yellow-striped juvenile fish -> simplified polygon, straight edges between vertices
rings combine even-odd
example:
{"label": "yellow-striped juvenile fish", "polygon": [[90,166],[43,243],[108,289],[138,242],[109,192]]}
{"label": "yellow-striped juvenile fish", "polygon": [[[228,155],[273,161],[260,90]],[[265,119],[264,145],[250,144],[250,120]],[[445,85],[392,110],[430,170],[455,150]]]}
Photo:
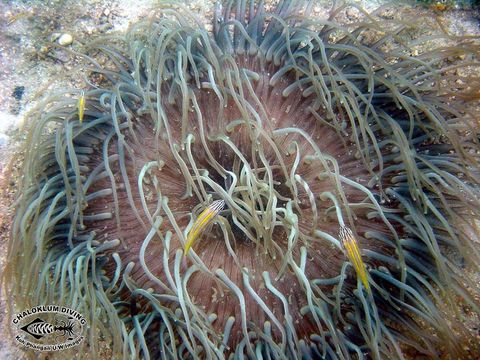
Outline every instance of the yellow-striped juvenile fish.
{"label": "yellow-striped juvenile fish", "polygon": [[187,236],[187,240],[185,246],[184,252],[185,256],[187,255],[189,250],[195,241],[195,240],[199,238],[202,232],[214,219],[219,212],[223,210],[225,204],[225,200],[216,200],[201,213],[195,221]]}
{"label": "yellow-striped juvenile fish", "polygon": [[347,255],[355,270],[357,274],[367,291],[370,292],[370,286],[368,280],[366,269],[365,265],[362,259],[358,243],[351,229],[345,226],[341,226],[339,236],[346,251]]}
{"label": "yellow-striped juvenile fish", "polygon": [[80,125],[83,121],[85,106],[85,95],[83,90],[78,101],[78,114]]}

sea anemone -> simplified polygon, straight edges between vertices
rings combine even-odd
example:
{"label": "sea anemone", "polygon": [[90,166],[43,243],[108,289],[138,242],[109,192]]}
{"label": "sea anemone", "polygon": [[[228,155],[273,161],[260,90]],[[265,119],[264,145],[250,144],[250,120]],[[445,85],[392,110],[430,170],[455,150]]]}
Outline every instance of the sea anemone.
{"label": "sea anemone", "polygon": [[[413,24],[383,20],[358,8],[359,21],[348,24],[338,21],[346,6],[333,7],[327,19],[313,19],[311,2],[284,0],[270,11],[257,1],[231,0],[216,6],[212,32],[178,3],[132,26],[125,36],[114,35],[89,44],[86,57],[94,64],[89,77],[97,82],[87,89],[53,94],[43,105],[29,132],[22,184],[19,193],[5,273],[8,294],[18,309],[45,304],[62,304],[76,309],[88,319],[87,344],[94,355],[101,341],[111,346],[114,357],[186,359],[256,358],[401,359],[408,351],[434,358],[464,356],[471,333],[461,324],[462,306],[478,312],[478,287],[466,276],[467,265],[476,270],[480,258],[475,234],[480,217],[478,120],[467,109],[479,97],[460,88],[462,72],[478,68],[479,47],[466,39],[457,39],[457,45],[438,47],[412,55],[412,48],[423,40],[407,40]],[[449,38],[446,33],[425,39]]]}

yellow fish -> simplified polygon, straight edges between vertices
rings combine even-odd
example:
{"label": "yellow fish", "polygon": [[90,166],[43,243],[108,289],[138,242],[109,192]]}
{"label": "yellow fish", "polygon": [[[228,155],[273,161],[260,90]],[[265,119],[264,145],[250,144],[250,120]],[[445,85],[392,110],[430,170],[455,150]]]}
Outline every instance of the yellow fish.
{"label": "yellow fish", "polygon": [[85,95],[83,91],[82,90],[80,97],[78,101],[78,114],[80,125],[83,121],[85,106]]}
{"label": "yellow fish", "polygon": [[187,236],[187,240],[185,246],[184,254],[187,255],[189,250],[193,244],[196,239],[200,236],[202,232],[214,219],[219,212],[223,210],[225,204],[225,200],[216,200],[201,213],[198,217],[194,223]]}
{"label": "yellow fish", "polygon": [[345,226],[341,226],[339,236],[346,251],[347,255],[355,270],[357,274],[367,291],[370,292],[370,286],[368,280],[366,269],[365,265],[362,259],[360,251],[357,240],[355,238],[351,229]]}

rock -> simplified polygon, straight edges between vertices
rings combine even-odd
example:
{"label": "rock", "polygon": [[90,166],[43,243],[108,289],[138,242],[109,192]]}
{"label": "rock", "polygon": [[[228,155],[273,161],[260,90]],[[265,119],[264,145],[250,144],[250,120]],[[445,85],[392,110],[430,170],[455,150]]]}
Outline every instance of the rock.
{"label": "rock", "polygon": [[73,40],[73,36],[67,33],[63,33],[58,39],[58,43],[63,46],[67,46],[71,44],[72,44]]}

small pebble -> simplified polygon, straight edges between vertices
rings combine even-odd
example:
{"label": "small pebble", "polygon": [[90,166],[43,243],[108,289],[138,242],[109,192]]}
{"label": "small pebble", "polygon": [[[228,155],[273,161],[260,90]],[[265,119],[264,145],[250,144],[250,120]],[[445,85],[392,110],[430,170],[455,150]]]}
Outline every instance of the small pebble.
{"label": "small pebble", "polygon": [[15,86],[14,90],[12,94],[13,97],[18,101],[20,101],[22,98],[24,94],[25,90],[25,86]]}
{"label": "small pebble", "polygon": [[73,43],[73,38],[71,34],[65,33],[66,34],[62,34],[58,39],[58,43],[63,46],[67,46]]}
{"label": "small pebble", "polygon": [[348,8],[346,11],[346,16],[347,16],[349,20],[357,20],[359,17],[357,9],[352,8]]}

